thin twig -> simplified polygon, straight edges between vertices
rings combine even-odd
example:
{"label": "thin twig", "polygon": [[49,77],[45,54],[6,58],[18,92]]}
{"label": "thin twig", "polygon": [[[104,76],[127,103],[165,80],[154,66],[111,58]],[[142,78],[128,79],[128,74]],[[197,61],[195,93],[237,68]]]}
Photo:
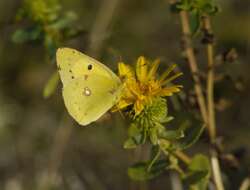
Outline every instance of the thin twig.
{"label": "thin twig", "polygon": [[175,172],[170,172],[170,176],[169,174],[170,178],[171,185],[173,190],[183,190],[182,184],[178,174]]}
{"label": "thin twig", "polygon": [[60,122],[59,127],[56,132],[54,141],[51,149],[48,166],[48,170],[46,171],[46,175],[44,180],[40,180],[42,181],[38,189],[45,189],[50,188],[55,185],[55,182],[58,176],[58,168],[60,167],[66,147],[71,136],[73,127],[72,128],[71,122],[67,116],[66,117],[66,113],[64,113]]}
{"label": "thin twig", "polygon": [[[212,39],[207,39],[209,40],[207,43],[207,50],[208,66],[207,85],[207,97],[208,113],[208,117],[209,133],[211,141],[214,141],[216,136],[215,114],[214,111],[214,58],[213,45]],[[210,20],[208,16],[204,16],[203,19],[203,25],[206,34],[208,35],[212,35],[212,32]]]}
{"label": "thin twig", "polygon": [[101,5],[92,29],[90,37],[90,45],[88,51],[90,55],[98,57],[100,52],[102,48],[103,43],[108,36],[109,36],[109,31],[108,33],[109,26],[114,17],[114,14],[120,2],[120,0],[104,0]]}
{"label": "thin twig", "polygon": [[240,190],[248,190],[250,187],[250,177],[248,177],[244,179],[239,189]]}
{"label": "thin twig", "polygon": [[181,151],[175,151],[174,153],[176,157],[177,157],[182,161],[184,162],[182,163],[188,164],[186,165],[190,164],[191,160],[191,158],[183,152]]}
{"label": "thin twig", "polygon": [[185,44],[185,51],[188,61],[191,72],[193,77],[194,83],[195,92],[197,97],[198,102],[200,111],[202,116],[203,121],[207,124],[207,112],[205,98],[202,92],[202,87],[199,76],[196,74],[194,73],[199,73],[199,72],[196,59],[195,56],[194,51],[191,45],[191,40],[190,38],[191,34],[189,22],[188,15],[187,11],[180,11],[180,16],[182,27],[182,31],[184,36]]}
{"label": "thin twig", "polygon": [[219,162],[218,157],[216,152],[212,150],[211,155],[211,163],[213,175],[214,182],[217,190],[224,190],[224,185],[223,187],[222,179],[221,175]]}
{"label": "thin twig", "polygon": [[[203,18],[203,28],[206,36],[205,35],[206,40],[207,46],[208,69],[207,82],[207,95],[208,115],[208,120],[209,132],[210,140],[213,144],[214,143],[216,138],[216,126],[215,119],[214,98],[214,57],[212,28],[211,27],[210,19],[206,14]],[[215,151],[213,149],[211,152],[211,160],[213,175],[214,181],[217,188],[217,190],[224,190],[224,188],[222,180],[218,157]]]}
{"label": "thin twig", "polygon": [[[213,85],[214,80],[213,63],[214,63],[213,56],[213,44],[208,44],[207,48],[208,60],[209,70],[207,82],[208,82],[207,87],[207,92],[208,98],[207,103],[208,109],[207,111],[206,105],[205,98],[202,92],[202,87],[198,75],[193,75],[194,80],[195,84],[195,89],[200,109],[202,117],[204,121],[207,125],[207,127],[211,142],[215,141],[216,133],[215,123],[214,104],[213,93],[214,87],[214,83]],[[191,46],[191,42],[190,38],[191,32],[189,23],[188,12],[184,11],[180,11],[180,15],[182,26],[183,33],[186,39],[186,46],[185,50],[188,60],[190,68],[192,73],[198,73],[197,61],[196,61],[193,49]],[[211,157],[211,161],[214,179],[217,190],[224,190],[218,158],[216,153],[212,149]],[[209,18],[204,24],[204,25],[208,31],[212,31]]]}

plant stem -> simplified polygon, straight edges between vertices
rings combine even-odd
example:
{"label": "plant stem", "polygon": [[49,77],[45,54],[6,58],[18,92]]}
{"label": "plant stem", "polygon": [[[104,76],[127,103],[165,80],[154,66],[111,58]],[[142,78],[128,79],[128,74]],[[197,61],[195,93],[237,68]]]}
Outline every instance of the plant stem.
{"label": "plant stem", "polygon": [[176,157],[177,157],[182,161],[184,162],[182,163],[188,164],[186,165],[190,164],[191,160],[191,158],[183,152],[181,151],[175,151],[174,153]]}
{"label": "plant stem", "polygon": [[[211,143],[214,143],[216,139],[216,130],[214,102],[214,60],[213,39],[208,39],[207,44],[207,51],[208,65],[207,86],[207,96],[208,114],[208,118],[209,134]],[[224,190],[219,163],[218,157],[216,152],[213,149],[211,152],[211,162],[213,174],[214,181],[217,188],[217,190]],[[203,18],[203,28],[205,32],[205,35],[211,35],[207,37],[209,38],[213,38],[211,24],[209,17],[206,14]]]}
{"label": "plant stem", "polygon": [[202,116],[203,121],[207,124],[207,112],[205,100],[204,96],[202,92],[202,88],[199,76],[198,75],[199,71],[198,70],[197,62],[195,56],[194,51],[191,45],[191,40],[190,38],[191,34],[189,22],[188,15],[187,11],[180,11],[180,16],[182,27],[182,31],[184,36],[185,44],[185,51],[188,61],[189,65],[192,75],[194,81],[194,85],[195,91],[197,98],[199,106],[200,111]]}
{"label": "plant stem", "polygon": [[214,182],[217,190],[224,190],[224,186],[223,186],[221,174],[220,167],[218,159],[217,154],[216,152],[212,150],[211,155],[211,161],[213,176]]}
{"label": "plant stem", "polygon": [[[207,50],[208,66],[207,85],[207,96],[208,114],[208,124],[210,129],[209,131],[210,139],[213,143],[214,139],[215,141],[216,133],[215,114],[214,111],[214,57],[213,46],[212,42],[208,42],[207,45]],[[211,25],[210,20],[208,16],[204,16],[203,19],[203,24],[204,29],[207,34],[212,34]]]}
{"label": "plant stem", "polygon": [[[190,38],[191,34],[188,15],[188,11],[180,11],[180,15],[182,26],[182,30],[186,41],[186,45],[185,50],[188,60],[191,72],[194,74],[193,77],[195,84],[195,90],[200,110],[203,119],[207,127],[211,142],[214,142],[216,137],[215,112],[214,114],[214,73],[213,68],[214,62],[213,51],[213,47],[212,43],[208,43],[207,47],[208,63],[209,70],[207,80],[207,109],[206,104],[204,96],[202,92],[202,88],[198,74],[197,76],[198,70],[197,62],[196,60],[193,49],[191,46],[191,40]],[[217,190],[224,190],[221,175],[218,158],[214,150],[212,150],[211,157],[211,161],[214,181],[216,186]],[[208,33],[211,32],[211,26],[209,18],[205,16],[204,25],[204,29],[206,29]]]}
{"label": "plant stem", "polygon": [[100,5],[100,9],[98,13],[92,29],[91,31],[90,38],[90,44],[88,50],[89,54],[98,57],[102,48],[104,41],[108,38],[110,34],[109,27],[111,22],[113,21],[116,10],[117,9],[120,2],[120,0],[106,0]]}
{"label": "plant stem", "polygon": [[239,189],[240,190],[248,190],[250,187],[250,177],[246,177],[248,178],[244,179]]}

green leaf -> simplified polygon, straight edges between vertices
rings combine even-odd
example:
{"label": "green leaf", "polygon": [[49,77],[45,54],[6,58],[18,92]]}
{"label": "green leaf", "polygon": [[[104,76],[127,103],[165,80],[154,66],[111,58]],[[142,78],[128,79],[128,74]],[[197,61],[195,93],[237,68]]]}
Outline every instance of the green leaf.
{"label": "green leaf", "polygon": [[193,171],[193,172],[185,177],[185,179],[184,183],[188,183],[190,185],[196,184],[200,182],[202,180],[208,175],[208,171]]}
{"label": "green leaf", "polygon": [[147,180],[152,179],[155,177],[159,176],[165,169],[169,164],[166,160],[158,160],[152,165],[150,170],[148,170],[148,165],[149,167],[150,162],[141,162],[137,163],[128,169],[128,175],[131,179],[139,181]]}
{"label": "green leaf", "polygon": [[[147,171],[150,171],[155,162],[157,161],[160,156],[161,152],[161,150],[159,146],[154,146],[152,150],[152,157],[151,155],[152,158],[149,164],[148,165]],[[156,149],[158,150],[155,150]]]}
{"label": "green leaf", "polygon": [[159,122],[162,123],[167,123],[173,120],[175,118],[171,116],[166,116],[166,117],[160,120]]}
{"label": "green leaf", "polygon": [[191,162],[188,167],[190,169],[188,170],[195,171],[202,171],[207,170],[205,171],[210,171],[210,164],[209,160],[205,155],[201,154],[199,154],[195,155],[192,159]]}
{"label": "green leaf", "polygon": [[200,18],[200,14],[198,13],[191,13],[190,16],[190,27],[192,36],[193,36],[197,35],[200,30],[201,23]]}
{"label": "green leaf", "polygon": [[133,138],[128,138],[130,139],[127,139],[124,143],[123,147],[126,149],[132,149],[137,147],[137,143],[135,142]]}
{"label": "green leaf", "polygon": [[59,82],[59,75],[57,71],[53,73],[46,84],[43,91],[43,97],[46,98],[50,97],[54,92]]}
{"label": "green leaf", "polygon": [[168,150],[171,146],[171,144],[168,140],[162,139],[159,140],[159,145],[162,150],[164,151]]}
{"label": "green leaf", "polygon": [[176,8],[179,10],[190,10],[191,8],[191,2],[188,0],[183,0],[181,1],[176,4]]}
{"label": "green leaf", "polygon": [[191,124],[187,121],[183,122],[182,122],[180,126],[177,130],[169,130],[163,126],[163,128],[160,124],[159,127],[157,124],[158,132],[158,136],[161,138],[168,140],[176,140],[184,137],[184,130]]}
{"label": "green leaf", "polygon": [[198,155],[195,155],[188,167],[188,173],[184,178],[184,184],[188,185],[190,190],[206,190],[207,188],[210,175],[211,172],[209,160],[206,156],[201,154],[196,154]]}
{"label": "green leaf", "polygon": [[178,163],[178,159],[176,157],[171,154],[170,153],[168,158],[170,163],[168,167],[166,168],[169,169],[177,169],[177,171],[179,167]]}
{"label": "green leaf", "polygon": [[171,9],[178,10],[183,10],[194,13],[199,13],[201,15],[206,14],[213,15],[218,12],[218,7],[214,1],[215,0],[181,0],[174,4],[173,5],[174,8]]}
{"label": "green leaf", "polygon": [[159,134],[159,137],[169,140],[174,140],[179,139],[184,137],[184,133],[183,130],[179,130],[179,129],[177,130],[166,130],[161,132],[161,134]]}
{"label": "green leaf", "polygon": [[14,32],[12,36],[12,41],[15,43],[24,43],[30,41],[38,40],[41,36],[41,31],[39,27],[34,27],[36,28],[29,28],[23,29],[19,29]]}
{"label": "green leaf", "polygon": [[125,142],[123,146],[126,149],[136,148],[137,145],[142,144],[143,144],[145,140],[145,136],[146,134],[135,124],[133,123],[129,126],[128,131],[128,135],[129,137]]}
{"label": "green leaf", "polygon": [[200,124],[193,125],[186,129],[184,133],[185,134],[184,138],[182,138],[178,141],[177,141],[175,145],[177,149],[186,149],[193,145],[198,140],[202,133],[204,129],[204,124],[198,123]]}
{"label": "green leaf", "polygon": [[48,51],[50,58],[53,58],[55,54],[57,47],[55,37],[52,35],[51,37],[50,33],[46,33],[44,41],[44,43]]}
{"label": "green leaf", "polygon": [[73,12],[70,11],[68,12],[64,15],[65,16],[61,18],[56,20],[57,21],[49,25],[49,28],[53,29],[58,30],[64,29],[68,27],[77,19],[77,15]]}

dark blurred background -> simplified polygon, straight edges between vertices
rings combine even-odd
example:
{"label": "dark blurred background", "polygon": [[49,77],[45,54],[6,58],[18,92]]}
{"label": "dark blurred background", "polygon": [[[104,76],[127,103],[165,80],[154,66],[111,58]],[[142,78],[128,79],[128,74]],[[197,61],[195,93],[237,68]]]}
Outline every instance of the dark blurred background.
{"label": "dark blurred background", "polygon": [[[56,69],[55,62],[48,59],[48,54],[43,45],[38,43],[28,43],[18,44],[11,41],[14,31],[26,24],[15,21],[16,14],[22,4],[21,0],[0,0],[0,190],[25,190],[48,189],[48,184],[52,184],[53,189],[88,190],[100,190],[171,189],[170,174],[166,172],[160,177],[146,183],[136,183],[127,178],[127,167],[139,157],[137,153],[123,149],[123,142],[126,138],[126,123],[119,113],[106,115],[101,120],[86,127],[79,127],[69,116],[64,106],[61,94],[60,85],[52,96],[47,99],[43,98],[43,89],[50,76]],[[184,85],[184,91],[192,93],[192,83],[188,68],[180,49],[181,29],[178,14],[171,13],[168,2],[163,0],[70,0],[60,1],[63,10],[70,10],[76,13],[78,17],[74,24],[82,29],[82,34],[64,41],[62,45],[75,48],[85,52],[92,51],[94,56],[117,72],[117,62],[121,59],[127,63],[133,64],[138,56],[143,55],[152,59],[160,57],[162,61],[162,67],[175,62],[184,73],[184,77],[178,79],[178,83]],[[250,159],[250,74],[250,51],[250,2],[237,0],[225,1],[220,0],[219,3],[221,11],[212,19],[216,42],[216,59],[219,63],[230,49],[237,56],[233,60],[225,61],[216,68],[217,78],[215,88],[218,134],[224,146],[224,153],[233,153],[241,163],[238,167],[227,166],[226,160],[221,162],[227,175],[223,176],[230,185],[226,189],[236,189],[249,171]],[[103,40],[93,48],[90,43],[95,43],[95,39],[91,42],[91,33],[95,29],[98,16],[105,18],[109,13],[111,18],[106,28],[100,35],[104,35]],[[206,59],[204,48],[198,39],[196,43],[199,64],[200,68],[206,69]],[[196,152],[207,152],[206,135],[187,153],[191,155]],[[169,101],[170,107],[169,113],[174,116],[179,114],[172,109],[171,101]],[[111,7],[106,5],[111,3]]]}

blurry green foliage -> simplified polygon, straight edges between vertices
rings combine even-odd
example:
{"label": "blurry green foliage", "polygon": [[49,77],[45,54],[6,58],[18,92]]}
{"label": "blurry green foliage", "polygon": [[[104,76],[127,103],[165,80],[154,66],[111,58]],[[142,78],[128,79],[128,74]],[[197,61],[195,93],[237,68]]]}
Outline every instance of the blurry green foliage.
{"label": "blurry green foliage", "polygon": [[[78,17],[76,13],[71,11],[63,11],[59,0],[24,0],[22,6],[19,10],[16,16],[16,21],[19,22],[24,21],[28,21],[28,25],[26,27],[18,29],[13,33],[12,38],[13,43],[22,43],[37,42],[42,44],[47,51],[51,61],[55,61],[54,60],[55,53],[57,48],[61,46],[66,39],[72,38],[80,34],[81,34],[82,30],[77,27],[74,24]],[[53,73],[44,88],[43,92],[43,96],[47,98],[52,95],[58,84],[59,78],[56,73]]]}
{"label": "blurry green foliage", "polygon": [[206,156],[199,154],[198,154],[194,156],[190,164],[188,165],[188,169],[187,173],[184,177],[184,183],[187,184],[190,190],[206,190],[211,172],[209,160]]}
{"label": "blurry green foliage", "polygon": [[51,94],[53,94],[55,90],[58,85],[59,81],[59,76],[58,72],[54,72],[56,73],[53,73],[47,83],[44,88],[43,94],[44,98],[48,98]]}
{"label": "blurry green foliage", "polygon": [[[164,170],[169,169],[175,170],[179,172],[181,171],[178,159],[174,153],[176,151],[177,151],[189,148],[192,145],[198,140],[204,128],[201,121],[195,120],[191,123],[188,117],[182,119],[178,129],[169,129],[170,122],[174,117],[168,116],[167,107],[167,103],[166,99],[161,98],[157,98],[141,112],[142,113],[135,117],[128,129],[128,138],[124,144],[124,148],[131,149],[137,148],[137,146],[145,144],[147,141],[152,147],[152,155],[151,159],[146,162],[139,162],[135,164],[128,169],[128,173],[130,177],[135,180],[145,180],[152,179],[157,176],[161,174]],[[197,158],[193,159],[191,164],[192,170],[197,164],[202,170],[202,166],[200,166],[199,162],[203,162],[205,155],[201,159],[198,155]],[[201,171],[193,172],[195,171],[190,172],[189,169],[186,171],[188,176],[195,175]],[[198,181],[202,181],[207,175],[207,173],[198,178],[194,178]],[[159,159],[162,153],[166,159]],[[206,187],[206,183],[201,182],[199,183],[205,184]],[[203,167],[204,171],[207,169]],[[184,175],[183,173],[180,174]]]}
{"label": "blurry green foliage", "polygon": [[200,30],[201,22],[201,17],[204,15],[208,15],[212,16],[216,14],[219,10],[216,0],[181,0],[172,5],[172,10],[179,11],[184,10],[189,12],[190,14],[190,28],[192,32],[193,35],[197,34]]}
{"label": "blurry green foliage", "polygon": [[135,164],[128,169],[128,174],[131,179],[136,180],[142,181],[145,180],[149,180],[154,178],[160,175],[166,168],[169,164],[166,160],[159,160],[157,161],[156,161],[150,169],[151,170],[148,170],[149,164],[150,166],[150,161],[146,162],[139,162]]}
{"label": "blurry green foliage", "polygon": [[194,14],[202,15],[204,14],[213,15],[217,13],[218,11],[218,7],[215,1],[216,0],[182,0],[178,2],[177,2],[175,6],[176,6],[177,10],[185,10]]}
{"label": "blurry green foliage", "polygon": [[29,22],[27,27],[17,29],[14,33],[12,37],[12,41],[16,43],[21,43],[39,41],[44,45],[48,52],[51,57],[53,57],[55,53],[56,48],[62,44],[64,40],[75,36],[82,32],[74,25],[74,21],[77,21],[77,14],[71,11],[66,11],[62,10],[61,3],[57,0],[24,0],[23,5],[20,9],[16,17],[16,22],[27,21]]}

